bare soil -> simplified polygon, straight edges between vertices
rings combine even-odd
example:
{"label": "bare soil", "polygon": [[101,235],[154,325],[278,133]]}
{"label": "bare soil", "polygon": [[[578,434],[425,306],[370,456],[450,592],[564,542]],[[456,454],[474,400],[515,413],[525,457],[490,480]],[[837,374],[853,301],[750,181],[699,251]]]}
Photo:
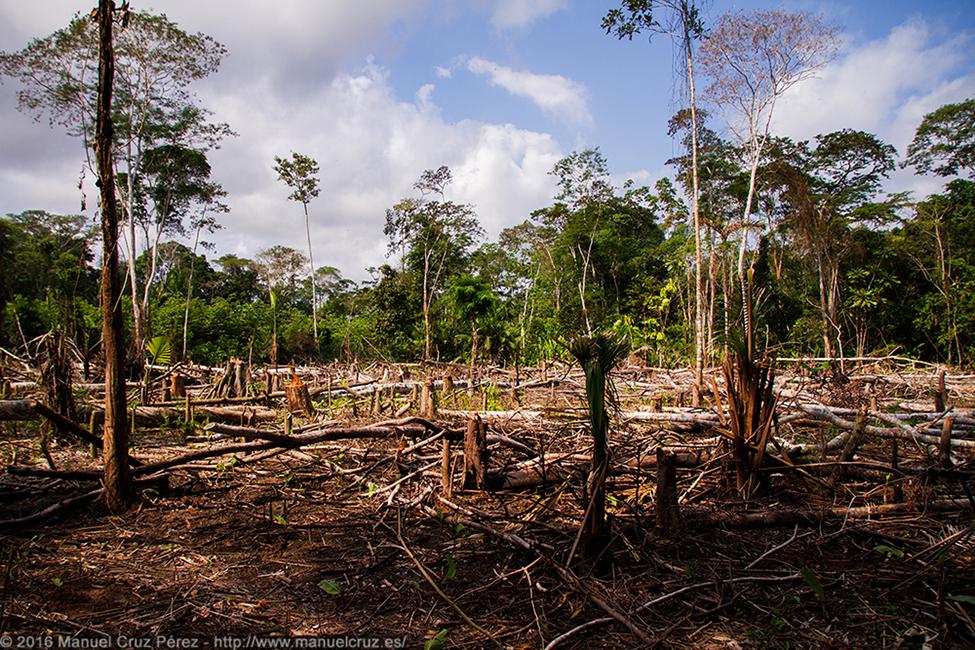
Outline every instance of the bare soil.
{"label": "bare soil", "polygon": [[[541,648],[577,626],[608,617],[602,601],[664,648],[827,647],[862,648],[975,647],[975,519],[972,508],[926,514],[925,503],[972,493],[972,453],[959,453],[955,477],[914,474],[847,478],[838,487],[814,468],[773,474],[767,490],[747,504],[728,491],[719,460],[678,472],[685,530],[666,538],[653,528],[653,468],[609,479],[612,536],[607,553],[596,565],[574,560],[572,585],[557,570],[573,543],[584,509],[579,471],[561,483],[512,492],[454,491],[451,501],[470,510],[463,515],[437,504],[432,495],[440,492],[439,442],[397,459],[393,453],[414,440],[352,440],[203,461],[174,469],[166,482],[143,490],[138,505],[124,516],[107,516],[96,502],[71,510],[46,525],[0,535],[3,570],[2,631],[11,634],[154,638],[158,635],[199,638],[207,645],[218,635],[318,636],[339,635],[404,639],[406,647],[421,647],[442,631],[443,648]],[[493,422],[491,428],[540,450],[586,451],[589,436],[573,410],[583,402],[569,375],[558,389],[543,386],[516,396],[526,408],[564,409],[561,419]],[[708,523],[708,513],[790,510],[891,503],[897,499],[915,505],[909,512],[866,518],[824,518],[781,526],[720,526]],[[13,519],[92,488],[91,482],[0,475],[0,518]],[[662,445],[713,445],[714,432],[698,427],[615,423],[612,440],[617,457]],[[174,428],[137,432],[131,455],[152,461],[227,442],[185,442]],[[646,645],[621,623],[612,619],[585,628],[557,644],[561,648],[626,648]],[[687,374],[660,380],[658,388],[640,388],[640,380],[625,377],[617,385],[628,409],[655,401],[676,404]],[[6,424],[1,448],[6,460],[45,466],[33,426]],[[98,469],[98,463],[83,447],[63,444],[51,448],[57,469]],[[863,395],[862,386],[836,389],[804,382],[823,404],[854,405]],[[927,398],[926,389],[888,379],[881,398],[891,404]],[[858,458],[889,464],[889,440],[869,439]],[[932,464],[928,449],[902,444],[900,462],[906,466]],[[795,441],[825,439],[833,433],[820,426],[797,426],[787,431]],[[336,401],[330,414],[350,426],[382,418],[353,419],[349,404]],[[494,408],[516,409],[515,396],[495,390],[490,396]],[[486,397],[459,392],[460,407],[482,405]],[[535,550],[520,549],[493,532],[527,539]],[[497,449],[491,465],[517,460],[511,449]],[[396,481],[428,465],[429,469],[391,489]],[[463,422],[440,418],[441,424],[463,430]],[[483,524],[488,531],[456,522],[465,519]],[[969,395],[952,395],[962,407]]]}

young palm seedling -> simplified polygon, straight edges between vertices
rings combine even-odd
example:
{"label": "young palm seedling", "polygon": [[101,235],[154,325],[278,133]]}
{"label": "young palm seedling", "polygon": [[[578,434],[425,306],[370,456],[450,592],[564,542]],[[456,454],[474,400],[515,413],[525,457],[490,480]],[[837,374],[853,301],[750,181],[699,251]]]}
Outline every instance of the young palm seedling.
{"label": "young palm seedling", "polygon": [[611,371],[627,354],[627,345],[605,334],[577,337],[569,345],[569,351],[578,360],[585,374],[585,388],[593,445],[592,462],[586,486],[587,504],[582,527],[569,556],[570,563],[581,540],[584,552],[591,559],[596,557],[604,550],[608,537],[605,524],[605,483],[609,468],[610,456],[608,443],[609,419],[607,404],[611,402],[612,388],[608,378]]}

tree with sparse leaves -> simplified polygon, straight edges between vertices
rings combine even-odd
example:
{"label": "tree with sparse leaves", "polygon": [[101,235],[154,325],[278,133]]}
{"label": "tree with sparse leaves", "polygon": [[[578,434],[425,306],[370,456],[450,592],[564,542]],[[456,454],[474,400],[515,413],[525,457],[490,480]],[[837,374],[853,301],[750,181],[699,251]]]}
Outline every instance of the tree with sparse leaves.
{"label": "tree with sparse leaves", "polygon": [[[232,132],[227,125],[210,123],[208,111],[198,105],[188,86],[216,71],[227,50],[208,35],[187,33],[165,16],[127,10],[126,26],[116,34],[114,45],[114,100],[111,117],[114,125],[113,160],[115,189],[123,223],[121,242],[126,250],[137,349],[141,349],[146,327],[135,261],[140,255],[136,228],[146,215],[137,214],[138,197],[143,194],[144,157],[160,145],[179,145],[206,151]],[[18,80],[22,86],[18,93],[19,109],[39,118],[47,117],[51,126],[63,127],[70,135],[82,138],[88,169],[98,175],[94,159],[100,33],[89,17],[76,14],[68,26],[46,37],[35,39],[21,51],[0,54],[0,73]],[[159,224],[160,215],[153,215],[154,223]]]}
{"label": "tree with sparse leaves", "polygon": [[757,171],[770,136],[770,128],[777,102],[786,91],[812,76],[833,57],[836,49],[836,37],[833,29],[813,14],[763,10],[750,13],[729,13],[720,18],[701,48],[701,71],[709,80],[705,95],[726,115],[728,127],[746,149],[746,162],[749,172],[748,192],[741,216],[738,267],[739,280],[745,281],[745,254],[752,225],[750,219],[753,211]]}
{"label": "tree with sparse leaves", "polygon": [[313,331],[316,344],[318,340],[316,275],[312,249],[308,208],[310,201],[319,195],[319,167],[317,161],[310,157],[292,151],[291,159],[284,159],[276,156],[274,170],[278,174],[279,180],[283,181],[292,191],[288,198],[302,204],[304,212],[308,247],[308,259],[312,289],[312,305]]}

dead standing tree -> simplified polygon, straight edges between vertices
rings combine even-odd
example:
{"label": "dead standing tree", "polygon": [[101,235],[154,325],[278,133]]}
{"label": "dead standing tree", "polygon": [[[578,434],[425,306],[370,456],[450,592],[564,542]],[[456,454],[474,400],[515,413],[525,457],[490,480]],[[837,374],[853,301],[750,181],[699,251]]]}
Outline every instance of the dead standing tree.
{"label": "dead standing tree", "polygon": [[706,92],[709,100],[725,114],[728,127],[744,147],[749,171],[748,191],[741,219],[741,238],[739,244],[738,275],[744,294],[745,274],[745,257],[750,227],[749,219],[753,209],[758,167],[769,139],[771,124],[777,102],[786,91],[810,77],[833,58],[836,47],[836,37],[834,31],[813,14],[778,11],[756,11],[750,14],[740,13],[722,15],[701,48],[700,69],[709,80]]}

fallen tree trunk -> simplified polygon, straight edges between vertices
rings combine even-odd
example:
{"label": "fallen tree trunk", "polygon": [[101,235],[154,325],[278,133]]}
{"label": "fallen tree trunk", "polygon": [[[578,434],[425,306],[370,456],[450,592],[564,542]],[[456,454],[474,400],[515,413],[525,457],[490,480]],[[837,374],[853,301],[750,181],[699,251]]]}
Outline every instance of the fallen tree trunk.
{"label": "fallen tree trunk", "polygon": [[[274,449],[296,449],[306,445],[330,441],[364,438],[374,438],[393,437],[408,431],[419,435],[424,430],[423,426],[412,422],[396,426],[377,426],[357,428],[340,428],[312,431],[307,433],[289,436],[278,435],[272,432],[242,428],[247,435],[257,439],[256,431],[266,435],[254,442],[248,442],[205,449],[166,460],[141,465],[133,469],[133,476],[140,476],[157,472],[195,461],[231,454],[244,453]],[[101,472],[81,470],[70,473],[73,478],[80,480],[98,480],[101,476]],[[11,467],[10,472],[17,473],[50,476],[59,476],[58,472],[43,472],[36,468],[29,469]]]}
{"label": "fallen tree trunk", "polygon": [[[274,410],[255,406],[200,406],[191,402],[193,413],[198,416],[212,421],[238,424],[245,423],[273,421],[278,416]],[[183,421],[185,417],[185,408],[151,406],[135,406],[136,425],[145,426],[159,426],[170,422]],[[79,410],[83,415],[88,416],[93,412],[101,414],[105,411],[101,405],[82,405]]]}
{"label": "fallen tree trunk", "polygon": [[[487,484],[491,489],[502,490],[514,490],[540,486],[564,481],[569,473],[582,471],[591,461],[591,454],[571,453],[550,453],[499,469],[489,474],[487,478]],[[658,461],[656,452],[648,452],[639,458],[633,458],[621,463],[613,463],[609,469],[609,475],[629,474],[645,469],[656,468]],[[705,449],[689,450],[668,449],[674,456],[675,466],[687,468],[697,467],[710,458],[710,451]]]}
{"label": "fallen tree trunk", "polygon": [[[906,425],[896,428],[883,428],[869,425],[865,427],[865,433],[881,437],[912,440],[920,443],[936,445],[941,444],[940,435],[931,435],[920,432]],[[853,431],[855,423],[843,419],[827,409],[811,405],[800,405],[801,409],[807,414],[829,422],[833,425]],[[957,447],[969,449],[975,449],[975,440],[955,438],[951,440],[952,447]]]}
{"label": "fallen tree trunk", "polygon": [[946,512],[972,509],[975,505],[970,498],[937,499],[921,505],[909,502],[849,507],[836,507],[821,509],[801,509],[738,513],[718,511],[699,512],[694,515],[692,510],[685,509],[685,513],[699,524],[709,526],[722,526],[728,528],[741,528],[794,525],[800,523],[810,523],[814,524],[831,519],[861,519],[891,514],[912,513],[920,514]]}
{"label": "fallen tree trunk", "polygon": [[[99,449],[103,449],[103,442],[101,438],[95,435],[77,423],[57,413],[36,399],[25,399],[23,400],[0,400],[0,421],[32,421],[43,417],[47,419],[61,432],[65,434],[72,434]],[[129,464],[135,466],[142,465],[141,461],[129,456]]]}

